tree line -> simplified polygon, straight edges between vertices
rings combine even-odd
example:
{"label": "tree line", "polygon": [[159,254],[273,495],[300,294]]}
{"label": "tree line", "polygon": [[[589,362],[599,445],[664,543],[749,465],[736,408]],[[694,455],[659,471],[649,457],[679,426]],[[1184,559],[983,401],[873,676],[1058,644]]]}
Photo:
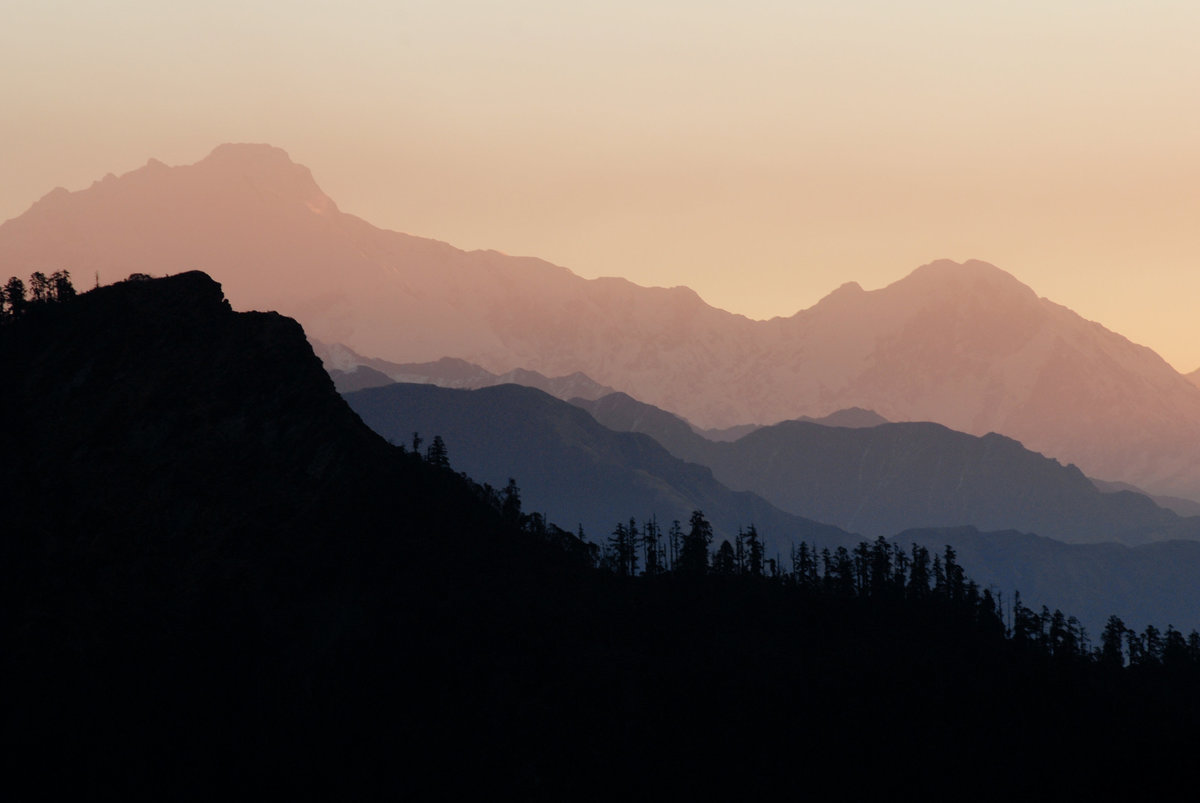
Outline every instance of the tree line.
{"label": "tree line", "polygon": [[76,291],[72,284],[69,270],[59,270],[48,275],[40,271],[32,272],[27,289],[25,282],[16,276],[11,276],[0,288],[0,322],[19,318],[38,306],[61,301],[76,295]]}
{"label": "tree line", "polygon": [[[794,544],[786,562],[780,555],[768,558],[762,537],[753,524],[740,528],[732,542],[726,539],[713,549],[714,528],[701,510],[693,511],[686,527],[677,519],[664,528],[654,516],[640,523],[633,517],[617,523],[601,544],[593,543],[580,525],[574,533],[549,522],[543,514],[523,512],[519,488],[512,477],[503,490],[471,481],[478,495],[497,510],[514,527],[531,536],[553,544],[598,571],[624,578],[686,577],[735,578],[774,584],[804,595],[896,605],[942,606],[948,614],[968,621],[980,629],[1007,640],[1017,648],[1057,662],[1108,667],[1155,667],[1200,669],[1200,632],[1194,630],[1186,636],[1169,624],[1165,632],[1151,624],[1139,633],[1114,615],[1109,618],[1096,645],[1077,617],[1043,606],[1037,611],[1024,605],[1017,590],[1006,607],[1003,592],[982,587],[967,575],[949,544],[939,555],[916,543],[907,550],[881,536],[853,547],[819,548],[806,542]],[[414,432],[411,456],[451,473],[446,444],[438,435],[422,454],[420,435]]]}

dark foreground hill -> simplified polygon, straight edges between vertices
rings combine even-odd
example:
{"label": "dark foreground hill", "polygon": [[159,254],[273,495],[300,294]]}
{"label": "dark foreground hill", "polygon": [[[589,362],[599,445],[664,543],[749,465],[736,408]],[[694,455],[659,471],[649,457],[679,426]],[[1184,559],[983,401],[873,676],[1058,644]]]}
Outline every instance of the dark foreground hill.
{"label": "dark foreground hill", "polygon": [[[1165,671],[1098,673],[1024,652],[953,608],[799,594],[780,584],[700,577],[620,578],[592,570],[565,537],[513,516],[462,476],[391,447],[368,431],[338,398],[295,323],[275,315],[233,313],[207,276],[191,274],[103,288],[0,326],[0,488],[4,488],[0,564],[0,748],[6,788],[127,798],[443,798],[588,799],[635,793],[647,796],[853,795],[927,784],[969,795],[1010,790],[1043,795],[1088,785],[1088,767],[1103,767],[1110,792],[1126,766],[1145,795],[1173,776],[1162,758],[1195,746],[1196,684]],[[1151,754],[1163,769],[1147,778],[1140,761]]]}
{"label": "dark foreground hill", "polygon": [[[50,781],[102,790],[186,792],[269,780],[276,792],[419,787],[427,778],[386,779],[381,753],[403,751],[414,764],[443,769],[455,750],[485,754],[473,728],[457,729],[465,675],[488,674],[490,640],[525,626],[510,604],[482,604],[481,599],[524,599],[523,589],[537,588],[547,601],[585,565],[519,532],[473,484],[391,447],[367,429],[339,398],[296,322],[273,313],[233,313],[216,283],[202,273],[150,281],[129,281],[38,309],[0,327],[0,416],[14,425],[0,431],[0,486],[4,492],[0,569],[4,614],[4,759]],[[481,759],[494,772],[503,759]]]}

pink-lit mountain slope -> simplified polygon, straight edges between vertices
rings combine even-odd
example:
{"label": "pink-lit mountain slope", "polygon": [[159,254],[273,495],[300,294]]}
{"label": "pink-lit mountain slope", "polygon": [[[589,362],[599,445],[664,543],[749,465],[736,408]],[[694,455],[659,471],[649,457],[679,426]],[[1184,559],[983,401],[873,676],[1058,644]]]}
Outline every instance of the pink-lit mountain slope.
{"label": "pink-lit mountain slope", "polygon": [[544,261],[487,251],[464,252],[440,242],[383,230],[342,212],[282,150],[262,145],[224,145],[193,166],[168,167],[156,161],[121,177],[110,176],[81,192],[53,191],[23,215],[0,226],[0,273],[26,275],[32,270],[68,268],[82,287],[98,272],[105,283],[135,272],[163,274],[201,267],[222,283],[235,309],[274,309],[299,319],[311,337],[396,363],[429,362],[446,356],[462,358],[499,375],[520,367],[555,377],[577,372],[709,428],[817,416],[854,406],[872,409],[891,421],[932,420],[975,435],[998,431],[1101,479],[1131,482],[1151,492],[1200,498],[1200,390],[1150,351],[1043,298],[1004,272],[983,262],[935,262],[880,290],[866,292],[851,282],[796,316],[760,322],[710,307],[688,288],[644,288],[618,278],[586,280]]}

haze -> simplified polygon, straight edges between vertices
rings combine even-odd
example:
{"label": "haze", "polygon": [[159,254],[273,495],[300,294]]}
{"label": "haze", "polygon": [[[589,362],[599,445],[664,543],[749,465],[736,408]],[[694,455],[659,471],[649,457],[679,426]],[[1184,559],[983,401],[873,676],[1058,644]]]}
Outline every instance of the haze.
{"label": "haze", "polygon": [[937,257],[986,259],[1082,314],[1155,349],[1182,371],[1200,366],[1193,301],[1200,293],[1195,221],[1200,219],[1200,126],[1199,8],[1187,2],[1093,3],[808,2],[559,4],[546,2],[210,3],[197,7],[127,1],[102,4],[8,1],[0,28],[0,66],[7,78],[0,94],[0,220],[17,216],[55,185],[78,190],[105,173],[134,169],[152,156],[171,164],[194,163],[221,141],[271,142],[305,165],[343,209],[383,226],[473,247],[536,255],[588,276],[620,275],[645,285],[689,285],[712,304],[757,318],[794,313],[849,279],[878,288]]}

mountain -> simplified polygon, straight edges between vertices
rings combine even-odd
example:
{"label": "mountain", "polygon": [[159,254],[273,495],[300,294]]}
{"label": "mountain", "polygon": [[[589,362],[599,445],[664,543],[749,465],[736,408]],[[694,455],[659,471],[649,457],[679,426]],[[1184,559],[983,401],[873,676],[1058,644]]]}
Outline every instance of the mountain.
{"label": "mountain", "polygon": [[586,280],[544,261],[486,251],[464,252],[443,243],[383,230],[342,212],[282,150],[262,145],[223,145],[195,165],[170,167],[154,161],[122,177],[108,177],[79,193],[57,189],[0,227],[0,264],[70,269],[78,279],[121,277],[133,271],[157,274],[201,267],[218,277],[238,308],[278,309],[302,321],[310,336],[396,363],[429,362],[451,355],[500,375],[518,368],[556,377],[581,372],[597,382],[674,412],[703,429],[770,423],[860,406],[893,421],[934,421],[975,436],[998,432],[1104,480],[1130,482],[1152,493],[1200,499],[1200,390],[1150,351],[1037,295],[1006,272],[982,262],[933,261],[885,288],[868,292],[851,282],[789,318],[755,321],[708,306],[689,288],[645,288],[615,277]]}
{"label": "mountain", "polygon": [[[867,484],[885,499],[858,498],[858,519],[879,526],[867,535],[890,537],[907,548],[919,542],[938,555],[951,544],[971,578],[1008,596],[1017,589],[1028,606],[1058,608],[1076,616],[1097,636],[1109,615],[1118,614],[1133,628],[1170,623],[1185,630],[1200,627],[1200,596],[1193,579],[1200,574],[1200,542],[1165,540],[1133,546],[1094,542],[1104,535],[1122,531],[1130,543],[1144,541],[1143,529],[1177,521],[1177,517],[1134,493],[1102,494],[1077,470],[1028,452],[1001,436],[978,439],[934,425],[887,424],[866,450],[840,440],[848,434],[861,438],[876,430],[830,428],[807,422],[788,422],[758,431],[735,444],[710,444],[718,452],[756,437],[779,448],[746,461],[779,480],[767,490],[811,485],[814,476],[825,480],[806,509],[826,513],[845,502],[853,490],[839,497],[838,483],[854,484],[842,465],[864,469]],[[793,538],[828,547],[853,546],[861,539],[838,529],[790,517],[751,494],[730,492],[701,467],[674,459],[643,434],[611,432],[583,412],[533,389],[511,385],[468,391],[421,385],[397,384],[346,394],[350,406],[377,432],[399,443],[409,439],[414,431],[444,437],[453,466],[497,487],[517,477],[526,506],[569,528],[580,520],[593,541],[606,539],[616,523],[632,515],[642,523],[652,511],[664,527],[672,517],[685,521],[691,509],[702,508],[718,530],[715,545],[752,521],[768,543],[767,555],[779,554],[788,569]],[[990,532],[974,526],[906,528],[916,509],[916,520],[1005,521],[1037,522],[1088,543],[1070,543],[1012,528]],[[841,460],[791,480],[779,453],[835,455],[841,447],[848,451]],[[895,462],[885,482],[875,473],[877,466],[863,456],[875,452]],[[618,394],[600,401],[629,407]],[[881,520],[898,522],[890,532]],[[822,435],[838,446],[822,445]],[[675,418],[658,410],[664,422]],[[897,509],[880,511],[885,502]]]}
{"label": "mountain", "polygon": [[[1184,518],[1134,490],[1114,488],[1104,492],[1076,468],[1028,450],[1014,440],[993,433],[980,438],[930,423],[899,423],[860,427],[844,427],[799,420],[759,428],[733,442],[714,442],[701,437],[676,416],[618,393],[593,401],[574,401],[610,429],[647,433],[677,457],[709,467],[716,479],[733,489],[755,492],[783,510],[832,524],[871,538],[914,528],[971,525],[983,530],[1020,530],[1072,543],[1110,541],[1132,544],[1180,538],[1200,538],[1200,518]],[[864,411],[848,411],[825,420],[870,423],[878,417]]]}
{"label": "mountain", "polygon": [[1200,502],[1177,497],[1147,494],[1141,489],[1128,483],[1108,482],[1091,478],[1094,485],[1104,493],[1113,493],[1126,491],[1147,496],[1158,506],[1170,510],[1183,517],[1191,517],[1200,516]]}
{"label": "mountain", "polygon": [[534,371],[517,368],[499,376],[465,360],[445,357],[433,362],[399,364],[376,358],[364,358],[342,344],[327,345],[313,340],[314,350],[321,359],[341,392],[379,386],[393,382],[428,384],[454,388],[475,389],[503,384],[516,384],[535,388],[561,399],[581,398],[593,399],[614,393],[613,389],[596,383],[584,374],[577,372],[567,376],[549,377]]}
{"label": "mountain", "polygon": [[573,398],[570,403],[586,411],[606,428],[619,432],[633,432],[646,434],[663,446],[673,455],[685,461],[702,464],[709,455],[713,441],[694,429],[687,421],[672,413],[639,401],[627,394],[618,392],[593,400]]}
{"label": "mountain", "polygon": [[428,442],[436,435],[444,439],[452,465],[477,480],[502,489],[511,477],[517,481],[525,507],[570,530],[581,524],[592,541],[604,541],[617,525],[632,517],[642,524],[653,515],[665,531],[675,519],[686,525],[693,510],[702,510],[713,526],[716,547],[722,539],[734,540],[738,529],[754,524],[768,545],[768,556],[789,560],[791,545],[799,539],[830,546],[853,545],[861,539],[841,530],[780,511],[753,493],[731,491],[715,480],[708,469],[676,458],[649,436],[608,430],[583,410],[532,388],[511,384],[468,390],[399,383],[344,394],[349,406],[376,432],[395,443],[407,443],[416,431]]}

